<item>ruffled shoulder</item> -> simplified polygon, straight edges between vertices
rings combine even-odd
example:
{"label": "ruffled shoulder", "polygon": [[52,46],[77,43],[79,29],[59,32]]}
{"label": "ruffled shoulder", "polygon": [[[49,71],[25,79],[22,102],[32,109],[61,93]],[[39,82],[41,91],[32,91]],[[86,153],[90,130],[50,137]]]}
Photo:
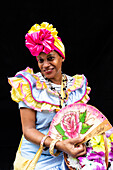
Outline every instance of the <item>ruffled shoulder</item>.
{"label": "ruffled shoulder", "polygon": [[68,104],[76,103],[80,102],[83,103],[87,103],[90,99],[88,95],[90,93],[91,89],[92,88],[88,87],[88,82],[85,76],[84,75],[80,75],[76,74],[78,75],[73,76],[73,79],[71,79],[72,83],[67,90],[68,98]]}
{"label": "ruffled shoulder", "polygon": [[[19,72],[15,75],[15,77],[8,78],[8,81],[9,83],[12,87],[11,94],[12,100],[13,100],[18,103],[23,100],[25,104],[31,108],[38,111],[47,110],[52,111],[54,110],[59,111],[60,109],[60,105],[59,94],[56,92],[48,88],[48,85],[46,81],[41,74],[41,73],[34,74],[32,69],[28,67],[24,70]],[[89,99],[88,95],[90,91],[90,89],[87,85],[87,80],[84,75],[76,75],[72,77],[68,76],[67,77],[68,81],[67,85],[67,89],[66,92],[67,96],[66,100],[67,104],[70,104],[80,102],[86,103]]]}
{"label": "ruffled shoulder", "polygon": [[59,107],[59,103],[58,94],[56,94],[48,88],[45,82],[41,82],[39,76],[36,74],[34,74],[32,69],[28,67],[24,70],[19,72],[15,75],[15,77],[8,78],[8,81],[9,83],[12,87],[11,92],[11,96],[12,100],[13,100],[18,103],[21,101],[24,101],[25,104],[31,108],[38,111],[46,110],[53,111],[51,110],[56,110],[56,111],[60,110]]}

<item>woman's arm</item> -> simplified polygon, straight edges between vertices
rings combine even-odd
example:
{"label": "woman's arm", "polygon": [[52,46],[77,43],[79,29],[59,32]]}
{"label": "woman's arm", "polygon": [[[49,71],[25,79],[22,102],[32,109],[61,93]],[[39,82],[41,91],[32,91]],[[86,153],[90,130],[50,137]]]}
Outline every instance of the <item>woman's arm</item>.
{"label": "woman's arm", "polygon": [[[25,138],[29,141],[38,145],[40,145],[42,139],[45,135],[41,133],[41,132],[36,129],[35,120],[36,122],[36,112],[34,110],[26,108],[21,108],[20,111],[21,120],[22,126],[22,130]],[[46,142],[46,146],[49,147],[52,140],[49,136],[48,139]]]}
{"label": "woman's arm", "polygon": [[[40,145],[42,139],[45,135],[38,131],[35,126],[36,116],[36,114],[34,110],[26,108],[21,108],[20,111],[21,120],[23,133],[25,138],[29,141],[38,145]],[[81,142],[82,142],[83,139],[79,138],[75,138],[73,139],[69,139],[62,141],[57,142],[55,146],[55,148],[59,150],[69,154],[70,155],[74,157],[77,157],[85,154],[86,153],[86,149],[85,145],[82,145],[82,144],[77,147],[75,147],[75,144],[77,144]],[[49,137],[45,140],[44,145],[47,147],[49,147],[53,139]]]}

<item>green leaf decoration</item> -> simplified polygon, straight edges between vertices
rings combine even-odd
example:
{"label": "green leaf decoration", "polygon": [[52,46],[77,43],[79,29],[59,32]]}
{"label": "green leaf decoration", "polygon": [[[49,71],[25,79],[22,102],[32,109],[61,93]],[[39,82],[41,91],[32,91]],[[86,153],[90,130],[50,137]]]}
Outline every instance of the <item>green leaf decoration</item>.
{"label": "green leaf decoration", "polygon": [[57,131],[58,131],[61,136],[62,134],[62,139],[64,140],[69,138],[66,136],[65,137],[65,132],[62,128],[60,123],[55,126],[55,127]]}
{"label": "green leaf decoration", "polygon": [[62,139],[64,140],[69,139],[67,136],[63,136]]}
{"label": "green leaf decoration", "polygon": [[84,123],[82,125],[81,133],[80,131],[81,134],[85,134],[92,125],[88,125]]}
{"label": "green leaf decoration", "polygon": [[63,136],[65,135],[65,132],[62,128],[60,123],[55,126],[55,127],[58,132]]}
{"label": "green leaf decoration", "polygon": [[81,112],[79,116],[80,122],[84,123],[85,121],[85,119],[87,111],[86,111],[82,113]]}

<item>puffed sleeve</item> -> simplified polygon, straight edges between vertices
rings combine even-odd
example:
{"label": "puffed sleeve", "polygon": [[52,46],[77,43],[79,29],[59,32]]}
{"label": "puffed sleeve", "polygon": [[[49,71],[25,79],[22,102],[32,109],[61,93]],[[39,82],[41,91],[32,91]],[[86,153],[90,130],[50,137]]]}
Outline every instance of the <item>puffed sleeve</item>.
{"label": "puffed sleeve", "polygon": [[79,102],[83,103],[87,103],[89,100],[90,99],[88,95],[90,93],[91,89],[92,88],[88,87],[88,82],[85,76],[83,75],[76,75],[74,76],[73,77],[73,81],[72,85],[68,88],[67,93],[68,91],[68,99],[67,104],[77,103]]}
{"label": "puffed sleeve", "polygon": [[30,107],[26,105],[23,101],[21,101],[18,103],[18,107],[19,109],[22,108],[26,108],[30,109]]}

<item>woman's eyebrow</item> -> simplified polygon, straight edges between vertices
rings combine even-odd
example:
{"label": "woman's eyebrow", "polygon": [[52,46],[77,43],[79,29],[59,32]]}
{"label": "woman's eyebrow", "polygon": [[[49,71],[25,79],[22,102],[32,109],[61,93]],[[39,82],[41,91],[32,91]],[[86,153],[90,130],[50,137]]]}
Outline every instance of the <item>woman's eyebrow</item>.
{"label": "woman's eyebrow", "polygon": [[41,56],[37,56],[38,60],[39,58],[42,59],[42,57]]}
{"label": "woman's eyebrow", "polygon": [[55,55],[53,54],[48,54],[47,57]]}

